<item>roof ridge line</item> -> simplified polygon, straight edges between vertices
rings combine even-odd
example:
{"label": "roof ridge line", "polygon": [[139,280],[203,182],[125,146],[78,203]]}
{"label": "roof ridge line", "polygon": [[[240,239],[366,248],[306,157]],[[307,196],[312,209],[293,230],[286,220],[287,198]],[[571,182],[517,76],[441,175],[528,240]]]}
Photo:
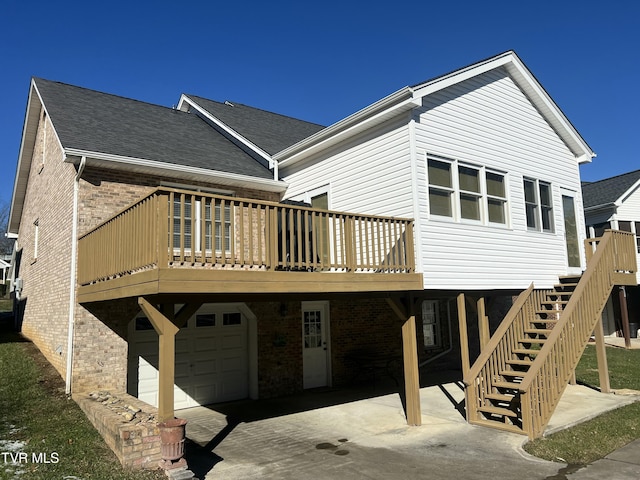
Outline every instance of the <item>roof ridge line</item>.
{"label": "roof ridge line", "polygon": [[276,115],[281,117],[303,122],[313,125],[325,128],[327,126],[322,124],[298,118],[293,116],[271,111],[266,109],[245,104],[233,101],[234,100],[226,100],[223,102],[192,94],[184,93],[183,94],[189,97],[202,99],[208,101],[216,103],[222,106],[226,105],[229,106],[227,102],[232,103],[231,107],[233,108],[237,106],[240,106],[264,112],[269,114]]}
{"label": "roof ridge line", "polygon": [[[170,107],[163,105],[142,100],[117,94],[102,91],[69,83],[56,80],[52,80],[41,77],[35,77],[34,75],[33,79],[36,83],[36,85],[39,80],[51,83],[55,83],[61,85],[102,95],[121,99],[160,108],[162,109],[176,111],[177,113],[178,109],[174,106]],[[180,113],[186,113],[185,111]]]}

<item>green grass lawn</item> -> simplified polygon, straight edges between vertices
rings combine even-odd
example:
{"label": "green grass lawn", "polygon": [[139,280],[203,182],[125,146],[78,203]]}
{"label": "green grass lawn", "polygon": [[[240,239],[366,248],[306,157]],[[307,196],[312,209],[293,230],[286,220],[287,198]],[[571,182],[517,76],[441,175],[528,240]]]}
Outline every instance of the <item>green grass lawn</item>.
{"label": "green grass lawn", "polygon": [[64,383],[57,373],[31,343],[23,341],[17,334],[0,331],[0,479],[11,479],[18,478],[42,480],[67,478],[77,480],[100,479],[167,479],[160,471],[150,472],[125,470],[74,401],[67,398],[64,392]]}
{"label": "green grass lawn", "polygon": [[[527,452],[544,459],[582,465],[590,463],[609,454],[614,450],[640,437],[640,403],[635,403],[607,413],[574,427],[528,443],[524,447]],[[611,389],[640,390],[640,350],[626,350],[609,346],[606,351],[609,369]],[[576,381],[599,388],[599,380],[595,347],[589,344],[576,370]]]}

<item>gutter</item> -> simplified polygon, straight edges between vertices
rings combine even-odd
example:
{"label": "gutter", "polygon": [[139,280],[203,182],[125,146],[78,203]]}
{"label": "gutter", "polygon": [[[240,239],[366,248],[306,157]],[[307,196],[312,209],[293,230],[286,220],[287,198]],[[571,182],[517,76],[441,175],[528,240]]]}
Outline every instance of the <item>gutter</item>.
{"label": "gutter", "polygon": [[64,150],[67,157],[66,162],[74,162],[70,157],[86,157],[91,164],[107,168],[117,168],[121,170],[144,172],[166,175],[175,178],[205,178],[209,181],[221,184],[254,188],[271,192],[281,193],[287,190],[288,184],[284,182],[267,178],[252,177],[252,176],[228,172],[216,171],[198,167],[183,166],[175,164],[164,163],[151,160],[77,149],[69,148]]}
{"label": "gutter", "polygon": [[76,289],[77,255],[77,239],[78,207],[79,182],[86,165],[86,157],[82,156],[80,162],[74,181],[73,204],[72,236],[71,249],[71,263],[70,284],[69,307],[66,369],[65,386],[65,393],[70,396],[71,393],[73,354],[73,345],[75,321]]}

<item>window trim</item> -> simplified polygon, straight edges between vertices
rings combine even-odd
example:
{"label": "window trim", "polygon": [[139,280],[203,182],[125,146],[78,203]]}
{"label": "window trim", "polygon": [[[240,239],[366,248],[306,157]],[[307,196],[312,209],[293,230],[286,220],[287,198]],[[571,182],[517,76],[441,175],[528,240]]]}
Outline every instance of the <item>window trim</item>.
{"label": "window trim", "polygon": [[[525,220],[528,231],[535,231],[543,233],[555,234],[556,231],[555,224],[553,183],[530,177],[523,176],[523,196],[525,208]],[[534,186],[534,191],[535,197],[534,202],[527,201],[526,190],[526,182],[531,182]],[[542,193],[541,186],[547,187],[549,192],[549,199],[550,203],[547,205],[542,205]],[[535,225],[533,227],[529,225],[529,205],[533,206]],[[548,212],[548,218],[549,228],[544,228],[545,218],[545,212]]]}
{"label": "window trim", "polygon": [[[436,349],[440,348],[442,343],[441,334],[441,327],[442,329],[440,314],[440,302],[436,299],[426,299],[421,302],[420,311],[422,324],[423,346],[426,349]],[[426,322],[425,307],[426,304],[431,304],[433,309],[434,317],[434,322]],[[432,334],[433,343],[427,344],[427,336],[425,335],[426,325],[433,325]]]}
{"label": "window trim", "polygon": [[[501,228],[510,228],[508,189],[508,176],[506,172],[494,168],[433,154],[427,153],[426,157],[427,195],[429,216],[439,220],[445,220],[462,223],[496,227]],[[451,187],[431,183],[429,176],[429,161],[449,164]],[[432,213],[431,201],[430,197],[432,192],[443,192],[449,195],[450,201],[451,216]],[[470,169],[478,172],[478,191],[462,189],[460,179],[461,169]],[[479,219],[465,217],[462,207],[462,196],[473,197],[478,199]],[[502,180],[504,197],[488,193],[487,178],[488,174],[499,176]],[[489,201],[501,202],[503,222],[490,221]]]}

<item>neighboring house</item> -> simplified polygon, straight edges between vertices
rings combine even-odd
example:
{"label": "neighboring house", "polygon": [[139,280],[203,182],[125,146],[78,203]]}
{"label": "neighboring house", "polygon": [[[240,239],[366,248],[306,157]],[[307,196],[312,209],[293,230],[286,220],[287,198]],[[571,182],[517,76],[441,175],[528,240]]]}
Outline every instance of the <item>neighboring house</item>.
{"label": "neighboring house", "polygon": [[4,284],[8,279],[9,279],[8,274],[10,267],[10,263],[2,259],[0,259],[0,283]]}
{"label": "neighboring house", "polygon": [[[103,389],[126,391],[159,407],[160,418],[173,417],[174,409],[198,404],[290,394],[307,388],[348,385],[365,362],[403,358],[408,422],[420,424],[418,364],[448,353],[460,358],[468,389],[469,420],[489,424],[497,419],[501,427],[533,436],[541,434],[550,413],[545,410],[530,420],[530,405],[545,388],[560,396],[574,366],[542,363],[530,371],[533,343],[563,348],[532,314],[542,308],[543,324],[576,325],[572,305],[585,299],[565,292],[544,298],[563,276],[581,274],[586,267],[579,164],[590,161],[594,153],[518,57],[509,52],[392,94],[327,128],[239,104],[183,95],[176,110],[41,79],[31,82],[8,231],[18,235],[16,275],[19,279],[21,328],[66,379],[69,392]],[[471,368],[466,343],[465,302],[472,306],[469,316],[480,332],[472,336],[481,356]],[[572,348],[584,348],[595,323],[584,325]],[[519,386],[505,377],[521,376],[539,390],[518,393]],[[538,380],[550,368],[560,372],[553,387]],[[616,281],[629,283],[629,268],[614,267]],[[508,310],[507,319],[489,341],[489,322],[495,328]],[[625,242],[612,237],[598,251],[607,252],[611,242]],[[483,362],[500,369],[491,374]],[[566,321],[560,307],[567,303]],[[520,295],[511,310],[512,295]]]}
{"label": "neighboring house", "polygon": [[[634,233],[639,264],[640,262],[640,169],[617,176],[593,182],[584,182],[582,186],[585,217],[588,238],[594,238],[601,237],[606,229],[614,229]],[[603,321],[606,335],[622,335],[621,313],[621,305],[619,292],[614,292],[603,312]],[[640,326],[640,288],[631,286],[624,290],[622,295],[626,295],[626,299],[629,323]],[[640,283],[640,272],[637,279]]]}

